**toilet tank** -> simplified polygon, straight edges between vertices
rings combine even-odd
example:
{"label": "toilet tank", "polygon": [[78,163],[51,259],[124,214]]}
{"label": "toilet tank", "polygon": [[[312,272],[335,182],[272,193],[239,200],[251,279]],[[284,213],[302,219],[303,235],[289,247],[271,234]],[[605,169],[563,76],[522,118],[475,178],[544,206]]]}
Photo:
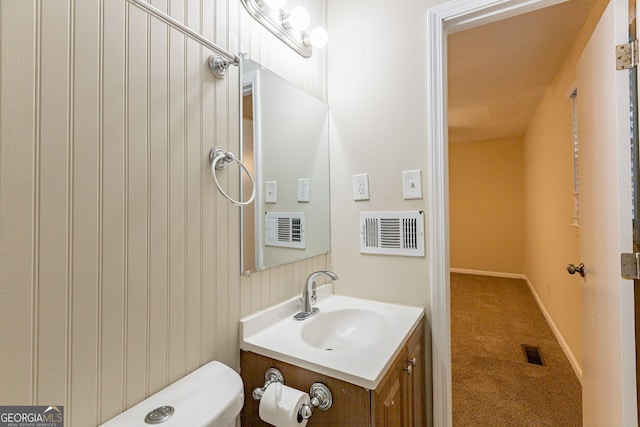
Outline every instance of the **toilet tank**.
{"label": "toilet tank", "polygon": [[[212,361],[158,392],[100,426],[107,427],[130,427],[143,426],[147,427],[155,425],[162,427],[233,427],[244,403],[243,386],[242,380],[238,373],[229,367],[217,361]],[[145,420],[149,413],[149,419]]]}

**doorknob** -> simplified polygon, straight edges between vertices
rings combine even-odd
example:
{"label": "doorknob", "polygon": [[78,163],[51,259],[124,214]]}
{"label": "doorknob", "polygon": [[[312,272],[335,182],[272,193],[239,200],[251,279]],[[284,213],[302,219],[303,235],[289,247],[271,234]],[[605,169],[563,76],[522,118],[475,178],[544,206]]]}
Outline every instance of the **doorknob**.
{"label": "doorknob", "polygon": [[583,278],[585,275],[584,265],[585,264],[581,263],[577,266],[573,265],[574,264],[569,264],[566,268],[567,271],[572,275],[576,273],[577,271]]}

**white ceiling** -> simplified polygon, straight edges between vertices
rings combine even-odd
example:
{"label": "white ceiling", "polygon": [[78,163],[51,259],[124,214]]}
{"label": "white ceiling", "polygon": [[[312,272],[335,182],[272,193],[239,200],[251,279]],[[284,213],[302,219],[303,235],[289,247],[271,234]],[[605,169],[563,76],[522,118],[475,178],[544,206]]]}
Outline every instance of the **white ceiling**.
{"label": "white ceiling", "polygon": [[450,35],[448,39],[448,100],[449,140],[453,142],[503,138],[523,135],[546,89],[552,80],[576,35],[582,26],[593,4],[594,0],[571,0],[561,4]]}

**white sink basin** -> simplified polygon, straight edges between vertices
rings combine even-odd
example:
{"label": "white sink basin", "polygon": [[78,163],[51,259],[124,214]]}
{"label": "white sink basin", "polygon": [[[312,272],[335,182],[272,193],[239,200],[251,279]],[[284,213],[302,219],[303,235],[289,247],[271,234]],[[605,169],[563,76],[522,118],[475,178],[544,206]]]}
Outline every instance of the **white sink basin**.
{"label": "white sink basin", "polygon": [[379,340],[387,331],[389,327],[389,321],[383,316],[374,311],[359,309],[343,309],[325,313],[321,312],[308,320],[301,332],[302,340],[312,347],[327,351],[340,351],[354,349],[366,346]]}
{"label": "white sink basin", "polygon": [[332,294],[332,284],[318,287],[318,303],[314,306],[320,309],[319,313],[305,320],[295,321],[292,316],[300,311],[300,298],[296,297],[270,308],[246,317],[240,320],[240,349],[249,351],[358,385],[368,389],[376,389],[384,374],[424,315],[424,308],[378,302]]}

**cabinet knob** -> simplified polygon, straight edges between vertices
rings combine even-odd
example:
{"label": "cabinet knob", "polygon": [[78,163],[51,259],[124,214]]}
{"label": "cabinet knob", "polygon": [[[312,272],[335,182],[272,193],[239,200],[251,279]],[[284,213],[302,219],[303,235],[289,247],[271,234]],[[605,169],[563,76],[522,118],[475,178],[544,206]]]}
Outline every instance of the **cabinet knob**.
{"label": "cabinet knob", "polygon": [[416,366],[416,357],[414,357],[408,360],[408,361],[411,366]]}
{"label": "cabinet knob", "polygon": [[412,374],[413,366],[411,364],[406,367],[408,368],[403,368],[403,370],[405,370],[409,376],[410,375]]}

